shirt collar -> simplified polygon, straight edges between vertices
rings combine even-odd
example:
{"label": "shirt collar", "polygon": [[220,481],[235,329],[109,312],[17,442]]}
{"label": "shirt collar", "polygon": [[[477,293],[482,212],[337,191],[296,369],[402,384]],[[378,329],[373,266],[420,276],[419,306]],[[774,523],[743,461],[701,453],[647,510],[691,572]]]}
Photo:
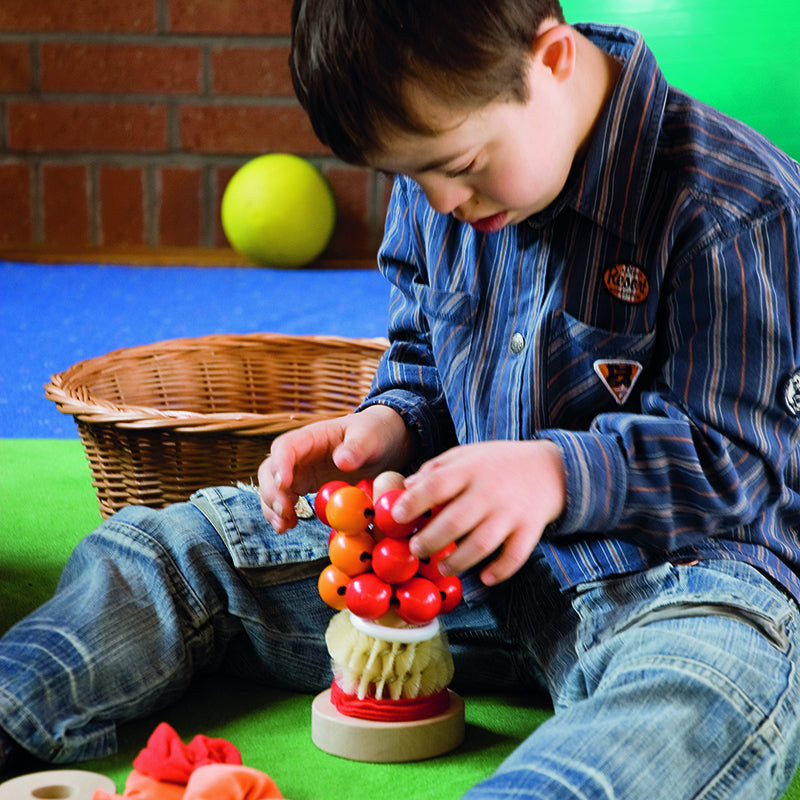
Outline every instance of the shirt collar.
{"label": "shirt collar", "polygon": [[624,240],[635,243],[646,190],[655,155],[668,90],[668,86],[651,51],[637,32],[621,27],[582,24],[574,26],[602,49],[623,61],[623,67],[610,101],[598,120],[596,130],[582,161],[574,165],[564,191],[552,206],[528,221],[534,227],[539,227],[568,206]]}

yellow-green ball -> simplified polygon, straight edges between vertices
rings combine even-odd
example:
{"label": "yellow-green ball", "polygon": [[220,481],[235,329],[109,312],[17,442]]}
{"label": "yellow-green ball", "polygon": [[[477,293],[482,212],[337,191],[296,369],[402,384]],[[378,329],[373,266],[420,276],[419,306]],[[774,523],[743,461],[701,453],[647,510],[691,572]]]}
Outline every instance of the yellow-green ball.
{"label": "yellow-green ball", "polygon": [[221,207],[222,226],[230,244],[238,252],[259,265],[277,267],[299,267],[311,263],[324,251],[332,236],[336,219],[335,200],[329,184],[319,171],[307,161],[295,155],[274,153],[260,156],[243,165],[233,176],[224,191]]}

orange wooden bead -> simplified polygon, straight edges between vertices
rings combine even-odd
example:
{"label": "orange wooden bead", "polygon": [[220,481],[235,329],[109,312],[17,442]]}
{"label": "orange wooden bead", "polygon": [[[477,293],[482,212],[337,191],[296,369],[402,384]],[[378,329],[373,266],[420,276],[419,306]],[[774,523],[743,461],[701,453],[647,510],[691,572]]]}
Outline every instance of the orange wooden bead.
{"label": "orange wooden bead", "polygon": [[325,508],[325,512],[328,524],[338,532],[350,534],[361,533],[367,531],[373,521],[375,513],[371,498],[360,489],[354,486],[345,486],[332,493]]}
{"label": "orange wooden bead", "polygon": [[350,577],[335,566],[331,564],[322,571],[318,580],[318,590],[321,597],[326,604],[337,610],[342,610],[346,608],[346,591],[351,579]]}
{"label": "orange wooden bead", "polygon": [[346,534],[337,532],[331,539],[329,545],[329,554],[332,564],[351,577],[365,572],[370,569],[373,549],[375,545],[374,541],[368,533]]}

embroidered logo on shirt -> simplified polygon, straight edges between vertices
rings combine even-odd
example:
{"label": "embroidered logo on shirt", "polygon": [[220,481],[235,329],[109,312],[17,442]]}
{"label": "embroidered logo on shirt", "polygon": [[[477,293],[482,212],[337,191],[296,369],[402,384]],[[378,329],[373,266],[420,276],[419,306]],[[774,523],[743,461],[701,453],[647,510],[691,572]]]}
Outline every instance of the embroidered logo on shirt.
{"label": "embroidered logo on shirt", "polygon": [[792,416],[800,416],[800,370],[796,370],[789,378],[787,382],[784,398],[787,409]]}
{"label": "embroidered logo on shirt", "polygon": [[617,264],[606,269],[603,277],[606,288],[614,297],[626,303],[637,304],[643,302],[649,294],[649,282],[644,272],[637,266],[630,264]]}
{"label": "embroidered logo on shirt", "polygon": [[630,395],[643,369],[642,363],[635,361],[619,359],[611,360],[596,360],[593,365],[596,373],[619,405],[623,405]]}

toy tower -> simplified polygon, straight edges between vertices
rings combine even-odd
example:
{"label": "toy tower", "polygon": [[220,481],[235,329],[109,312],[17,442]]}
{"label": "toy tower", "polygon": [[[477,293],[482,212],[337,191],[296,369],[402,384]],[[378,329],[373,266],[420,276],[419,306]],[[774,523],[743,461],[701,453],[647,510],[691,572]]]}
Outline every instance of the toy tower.
{"label": "toy tower", "polygon": [[425,561],[412,556],[407,540],[428,521],[431,515],[401,526],[391,516],[391,506],[402,491],[395,488],[381,494],[373,504],[370,484],[349,485],[340,481],[326,484],[318,494],[314,509],[321,520],[332,527],[329,543],[330,565],[320,574],[319,589],[322,599],[338,611],[327,628],[326,639],[335,677],[331,687],[316,697],[312,705],[312,740],[321,750],[357,761],[394,762],[421,760],[446,753],[458,746],[464,738],[464,701],[448,687],[453,675],[453,662],[438,616],[453,609],[461,600],[461,585],[458,577],[441,575],[437,563],[453,549],[449,547]]}

